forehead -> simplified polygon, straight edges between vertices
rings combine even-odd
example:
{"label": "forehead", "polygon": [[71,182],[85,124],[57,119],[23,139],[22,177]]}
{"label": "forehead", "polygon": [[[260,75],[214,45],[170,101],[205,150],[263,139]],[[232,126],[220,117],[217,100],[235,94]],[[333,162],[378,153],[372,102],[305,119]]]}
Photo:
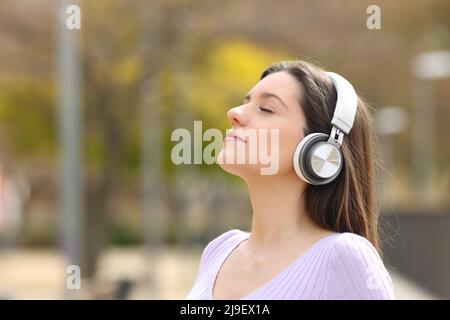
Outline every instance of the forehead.
{"label": "forehead", "polygon": [[282,71],[271,74],[267,76],[258,82],[251,91],[253,95],[262,92],[268,92],[273,93],[277,95],[281,98],[287,103],[293,103],[297,102],[300,97],[301,93],[301,86],[297,80],[290,74],[286,72]]}

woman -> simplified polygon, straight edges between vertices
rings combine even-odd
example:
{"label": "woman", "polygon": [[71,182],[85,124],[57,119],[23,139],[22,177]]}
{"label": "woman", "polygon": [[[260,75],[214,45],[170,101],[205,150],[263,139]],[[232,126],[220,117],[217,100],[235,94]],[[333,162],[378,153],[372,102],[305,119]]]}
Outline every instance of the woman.
{"label": "woman", "polygon": [[[286,61],[269,66],[262,74],[260,80],[248,94],[242,105],[229,110],[228,117],[232,125],[231,133],[226,138],[218,159],[223,169],[242,178],[248,186],[253,211],[251,233],[235,229],[226,232],[211,241],[204,249],[195,283],[186,299],[394,299],[392,281],[380,257],[377,234],[377,214],[375,192],[375,156],[372,118],[368,107],[356,94],[350,83],[335,73],[328,73],[316,66],[303,61]],[[278,171],[271,175],[263,175],[260,170],[263,165],[259,162],[251,164],[223,160],[230,156],[234,157],[234,144],[245,144],[244,149],[248,155],[252,151],[243,133],[262,129],[278,131]],[[259,137],[258,144],[262,146],[263,142]]]}

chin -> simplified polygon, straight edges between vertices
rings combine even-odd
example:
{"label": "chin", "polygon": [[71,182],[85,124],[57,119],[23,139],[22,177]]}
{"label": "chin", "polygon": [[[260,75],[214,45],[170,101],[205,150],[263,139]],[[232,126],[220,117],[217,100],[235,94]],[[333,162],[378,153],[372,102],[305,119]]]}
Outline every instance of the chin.
{"label": "chin", "polygon": [[[217,158],[217,162],[223,170],[229,173],[243,178],[248,175],[259,174],[260,170],[259,164],[237,163],[237,159],[230,160],[230,157],[226,158],[226,150],[222,149]],[[229,161],[224,164],[225,158]]]}
{"label": "chin", "polygon": [[226,148],[222,148],[218,155],[216,163],[218,163],[226,172],[242,177],[242,178],[252,176],[270,176],[279,175],[285,173],[289,171],[288,169],[293,169],[291,162],[291,160],[287,161],[284,157],[282,158],[283,162],[281,168],[278,156],[274,163],[260,163],[259,161],[251,162],[247,151],[243,161],[237,157],[236,153],[232,152],[231,149]]}

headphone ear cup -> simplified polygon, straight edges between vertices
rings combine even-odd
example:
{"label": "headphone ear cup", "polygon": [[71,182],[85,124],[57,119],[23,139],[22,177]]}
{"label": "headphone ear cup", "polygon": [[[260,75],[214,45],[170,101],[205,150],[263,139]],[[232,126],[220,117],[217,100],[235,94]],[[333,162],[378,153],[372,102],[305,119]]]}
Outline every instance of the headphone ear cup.
{"label": "headphone ear cup", "polygon": [[341,150],[335,146],[327,142],[329,137],[328,135],[321,133],[314,133],[305,137],[298,145],[294,155],[294,167],[297,174],[303,181],[315,185],[321,185],[326,184],[334,180],[339,174],[342,168],[343,159]]}
{"label": "headphone ear cup", "polygon": [[303,138],[299,143],[295,151],[293,159],[293,163],[295,171],[300,178],[304,181],[313,185],[313,181],[317,180],[307,172],[306,165],[306,157],[308,150],[310,150],[311,146],[318,142],[327,141],[328,135],[321,133],[311,133]]}

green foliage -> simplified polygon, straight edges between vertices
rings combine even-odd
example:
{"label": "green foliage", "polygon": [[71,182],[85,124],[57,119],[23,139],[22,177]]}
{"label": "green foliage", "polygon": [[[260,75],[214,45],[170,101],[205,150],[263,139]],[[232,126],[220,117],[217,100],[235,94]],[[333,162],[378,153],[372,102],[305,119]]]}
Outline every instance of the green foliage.
{"label": "green foliage", "polygon": [[210,45],[210,50],[205,53],[205,57],[203,62],[200,66],[195,66],[196,82],[196,86],[190,92],[190,98],[198,117],[205,121],[205,124],[224,129],[230,127],[230,123],[226,116],[226,112],[232,107],[240,105],[246,93],[257,83],[262,72],[268,65],[278,60],[281,56],[254,45],[246,41],[235,39],[237,40],[225,40]]}
{"label": "green foliage", "polygon": [[132,228],[128,226],[123,223],[114,223],[109,226],[108,234],[109,236],[109,243],[116,245],[134,245],[142,243],[142,235]]}
{"label": "green foliage", "polygon": [[49,83],[28,79],[17,82],[11,83],[0,92],[0,128],[2,136],[1,139],[4,148],[8,151],[18,156],[22,160],[27,157],[35,157],[39,158],[56,155],[57,147],[57,135],[55,99],[54,89],[53,85]]}

